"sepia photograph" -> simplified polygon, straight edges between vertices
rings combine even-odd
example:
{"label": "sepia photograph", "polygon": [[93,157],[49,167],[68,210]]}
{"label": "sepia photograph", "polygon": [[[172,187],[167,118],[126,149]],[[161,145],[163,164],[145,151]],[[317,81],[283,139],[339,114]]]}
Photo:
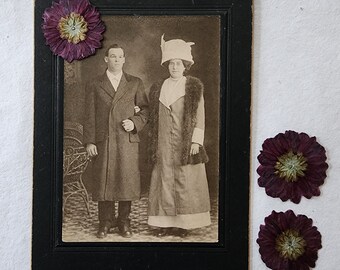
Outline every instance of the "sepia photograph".
{"label": "sepia photograph", "polygon": [[101,48],[92,56],[81,61],[64,62],[64,107],[63,156],[62,242],[156,242],[217,243],[219,239],[219,194],[221,179],[220,174],[221,92],[221,19],[219,15],[102,15],[106,28]]}

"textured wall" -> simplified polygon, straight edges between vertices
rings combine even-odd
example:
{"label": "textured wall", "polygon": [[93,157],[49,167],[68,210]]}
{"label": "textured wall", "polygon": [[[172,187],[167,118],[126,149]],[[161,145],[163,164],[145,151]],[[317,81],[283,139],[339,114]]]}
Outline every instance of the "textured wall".
{"label": "textured wall", "polygon": [[30,269],[31,226],[32,218],[32,168],[33,134],[33,1],[6,1],[0,1],[0,8],[1,12],[0,21],[1,36],[0,41],[0,79],[1,83],[0,90],[1,95],[0,104],[0,218],[0,269],[7,270],[13,270]]}
{"label": "textured wall", "polygon": [[[273,211],[285,211],[291,208],[297,214],[304,214],[313,219],[321,234],[323,247],[319,252],[319,258],[314,269],[333,270],[339,269],[340,235],[340,191],[339,186],[340,164],[340,149],[339,145],[340,131],[340,90],[340,83],[339,79],[340,63],[339,49],[340,39],[340,1],[300,1],[279,1],[257,0],[255,4],[254,14],[253,79],[252,111],[251,188],[251,247],[250,252],[251,258],[250,269],[262,270],[266,268],[260,257],[256,241],[259,225],[264,223],[263,219]],[[317,137],[319,143],[326,148],[329,167],[325,183],[321,188],[321,196],[308,200],[304,198],[298,205],[269,197],[265,193],[264,189],[258,186],[256,170],[258,163],[256,159],[264,140],[288,129],[306,133]]]}

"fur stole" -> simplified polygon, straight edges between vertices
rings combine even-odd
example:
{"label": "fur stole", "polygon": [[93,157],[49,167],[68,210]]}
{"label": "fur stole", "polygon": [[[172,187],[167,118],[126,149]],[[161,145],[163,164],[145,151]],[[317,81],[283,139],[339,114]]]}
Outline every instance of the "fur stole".
{"label": "fur stole", "polygon": [[[204,88],[202,82],[198,78],[187,76],[185,88],[184,105],[184,109],[182,125],[182,148],[181,163],[182,165],[204,163],[208,162],[208,158],[204,146],[201,146],[197,155],[190,155],[191,141],[197,118],[197,110],[199,102],[203,93]],[[165,80],[161,80],[152,85],[149,95],[150,99],[149,132],[148,134],[150,143],[149,148],[149,161],[153,164],[155,164],[157,160],[158,134],[159,108],[159,98],[162,85]]]}

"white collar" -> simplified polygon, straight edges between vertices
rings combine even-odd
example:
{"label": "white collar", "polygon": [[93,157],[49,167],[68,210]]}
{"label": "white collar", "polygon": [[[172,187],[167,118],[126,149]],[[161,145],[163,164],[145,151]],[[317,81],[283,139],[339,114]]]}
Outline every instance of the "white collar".
{"label": "white collar", "polygon": [[185,91],[186,77],[184,76],[179,79],[176,80],[170,77],[164,81],[162,86],[161,89],[159,100],[166,107],[171,110],[170,105],[177,101],[177,100],[185,95]]}
{"label": "white collar", "polygon": [[108,70],[107,69],[106,73],[109,78],[109,79],[113,79],[118,81],[119,83],[121,79],[121,78],[123,74],[123,71],[119,71],[121,72],[119,73],[116,75],[115,75]]}

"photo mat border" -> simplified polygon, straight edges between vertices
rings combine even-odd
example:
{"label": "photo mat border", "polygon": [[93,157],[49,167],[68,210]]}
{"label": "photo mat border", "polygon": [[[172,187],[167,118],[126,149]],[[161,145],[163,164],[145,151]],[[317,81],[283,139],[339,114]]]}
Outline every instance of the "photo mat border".
{"label": "photo mat border", "polygon": [[[133,269],[148,265],[157,269],[169,269],[173,262],[180,261],[181,265],[176,265],[176,269],[230,269],[225,267],[230,264],[232,269],[246,269],[248,264],[248,218],[250,114],[251,9],[251,1],[212,1],[195,5],[188,1],[149,1],[144,5],[131,2],[122,4],[118,1],[114,4],[108,4],[109,1],[91,1],[103,15],[221,15],[221,82],[220,165],[219,200],[219,243],[213,243],[89,243],[65,243],[61,241],[62,212],[61,214],[62,192],[63,103],[63,89],[64,85],[63,60],[53,55],[45,45],[41,29],[41,17],[45,8],[49,7],[52,1],[36,0],[35,19],[35,102],[34,167],[32,265],[32,269],[68,269],[91,269],[89,262],[96,262],[96,266],[106,269]],[[151,2],[159,4],[153,6]],[[96,261],[100,257],[102,261]]]}

